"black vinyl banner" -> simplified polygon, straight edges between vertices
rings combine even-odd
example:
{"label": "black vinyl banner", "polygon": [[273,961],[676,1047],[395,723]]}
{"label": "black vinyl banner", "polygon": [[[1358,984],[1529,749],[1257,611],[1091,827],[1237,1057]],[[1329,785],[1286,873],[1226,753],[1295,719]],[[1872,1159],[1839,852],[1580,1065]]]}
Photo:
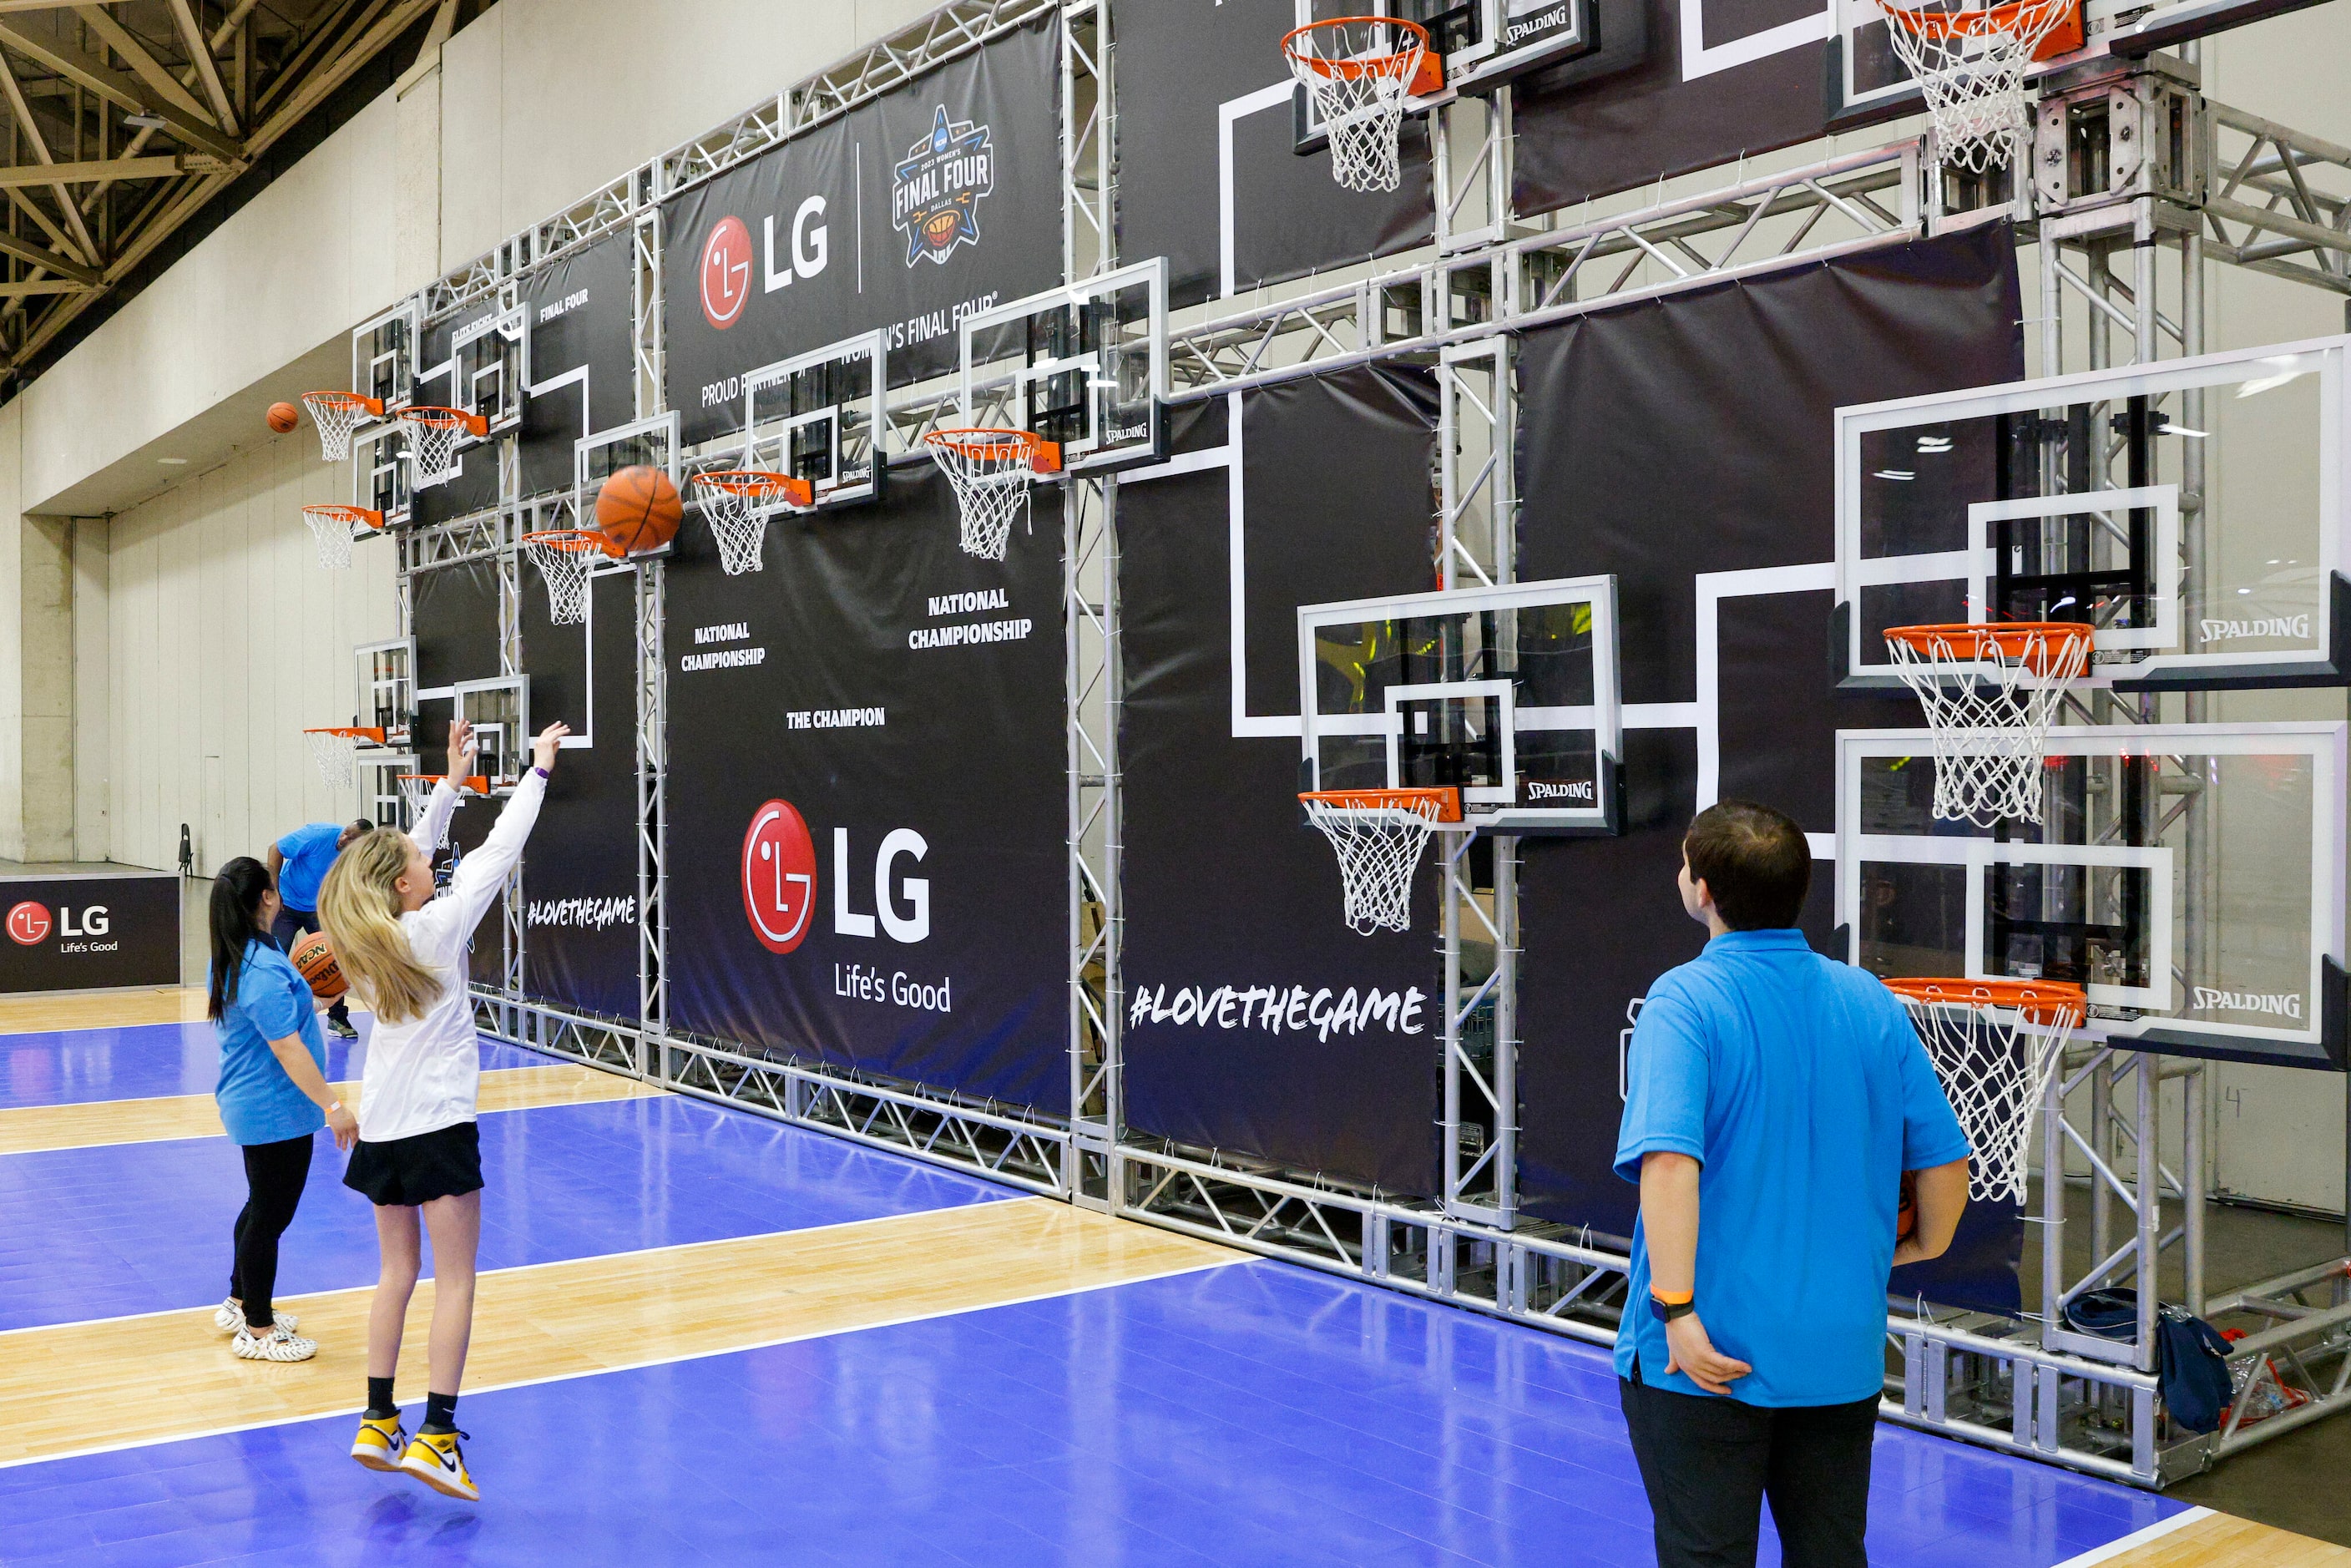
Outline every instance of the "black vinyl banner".
{"label": "black vinyl banner", "polygon": [[1061,270],[1058,34],[1050,18],[1007,36],[675,197],[664,205],[667,404],[681,412],[687,444],[741,427],[744,372],[880,328],[886,332],[891,382],[901,385],[946,371],[957,362],[959,321],[968,313],[1053,287]]}
{"label": "black vinyl banner", "polygon": [[1594,63],[1574,64],[1529,78],[1514,97],[1513,212],[1539,213],[1822,136],[1828,126],[1824,95],[1825,54],[1817,0],[1600,0],[1595,8],[1600,53],[1613,68],[1628,34],[1642,38],[1625,68],[1589,80]]}
{"label": "black vinyl banner", "polygon": [[1068,1107],[1068,915],[1060,491],[1040,486],[1000,564],[961,552],[956,510],[944,479],[927,461],[893,474],[884,503],[771,522],[759,572],[726,577],[705,529],[681,534],[665,599],[671,764],[667,786],[670,1000],[673,1025],[690,1032],[1063,1114]]}
{"label": "black vinyl banner", "polygon": [[[1297,110],[1280,40],[1297,22],[1293,0],[1120,0],[1113,14],[1119,65],[1119,254],[1128,259],[1167,256],[1172,302],[1178,307],[1410,248],[1433,237],[1434,208],[1425,120],[1408,120],[1403,130],[1401,185],[1395,193],[1356,193],[1335,183],[1328,151],[1297,152]],[[1223,273],[1228,246],[1232,276],[1228,288]]]}
{"label": "black vinyl banner", "polygon": [[1134,1129],[1420,1195],[1436,1188],[1440,968],[1427,936],[1435,919],[1435,873],[1425,864],[1413,898],[1413,931],[1358,936],[1344,925],[1336,858],[1299,808],[1297,606],[1427,588],[1435,390],[1420,371],[1362,369],[1266,389],[1187,413],[1177,457],[1225,449],[1232,401],[1240,402],[1240,484],[1224,464],[1156,477],[1127,476],[1119,486],[1120,578],[1126,684],[1123,711],[1125,1111]]}
{"label": "black vinyl banner", "polygon": [[[635,712],[634,570],[623,568],[597,572],[590,580],[588,622],[559,627],[549,622],[546,596],[535,582],[525,582],[522,601],[523,667],[529,677],[530,723],[535,732],[559,719],[573,731],[557,760],[524,860],[525,903],[523,985],[528,994],[569,1009],[616,1019],[639,1016]],[[487,822],[496,808],[471,802],[460,811]]]}
{"label": "black vinyl banner", "polygon": [[627,423],[635,417],[632,234],[623,231],[557,258],[527,275],[519,294],[529,322],[529,388],[517,436],[520,495],[530,497],[571,486],[575,443],[583,436]]}
{"label": "black vinyl banner", "polygon": [[175,873],[0,878],[0,993],[179,985],[181,978],[181,880]]}
{"label": "black vinyl banner", "polygon": [[[1636,1194],[1610,1170],[1621,1112],[1619,1055],[1631,1006],[1662,971],[1697,956],[1706,934],[1684,914],[1675,884],[1680,841],[1711,767],[1711,798],[1756,798],[1789,812],[1809,834],[1834,834],[1836,729],[1917,725],[1910,699],[1835,695],[1827,661],[1834,562],[1834,412],[1836,406],[2013,380],[2023,372],[2013,232],[1993,225],[1602,313],[1524,336],[1520,349],[1520,577],[1529,580],[1609,572],[1617,574],[1626,731],[1625,834],[1616,838],[1526,841],[1520,882],[1520,1186],[1531,1213],[1629,1235]],[[2021,1229],[2015,1208],[1976,1204],[1953,1253],[1895,1284],[1943,1302],[2013,1309]],[[1802,924],[1815,947],[1831,951],[1834,862],[1818,859]],[[1715,649],[1713,680],[1700,682],[1699,649]],[[1642,705],[1686,705],[1660,715],[1645,727]]]}
{"label": "black vinyl banner", "polygon": [[[446,732],[455,708],[449,689],[455,682],[494,678],[500,673],[496,569],[487,559],[473,559],[417,572],[412,578],[412,632],[416,643],[415,677],[418,695],[414,735],[418,770],[428,775],[447,772]],[[459,857],[484,841],[503,801],[470,799],[460,804],[449,826],[449,850]],[[502,946],[494,916],[475,933],[470,971],[474,980],[502,983]]]}

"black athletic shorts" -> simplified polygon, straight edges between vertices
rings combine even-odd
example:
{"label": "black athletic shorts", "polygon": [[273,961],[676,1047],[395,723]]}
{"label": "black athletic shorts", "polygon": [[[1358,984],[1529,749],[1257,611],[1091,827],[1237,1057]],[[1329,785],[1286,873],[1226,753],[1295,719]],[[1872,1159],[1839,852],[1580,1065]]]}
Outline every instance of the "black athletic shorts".
{"label": "black athletic shorts", "polygon": [[343,1184],[369,1197],[377,1206],[413,1207],[442,1197],[464,1195],[483,1188],[477,1123],[469,1120],[423,1134],[381,1143],[357,1142],[348,1165]]}

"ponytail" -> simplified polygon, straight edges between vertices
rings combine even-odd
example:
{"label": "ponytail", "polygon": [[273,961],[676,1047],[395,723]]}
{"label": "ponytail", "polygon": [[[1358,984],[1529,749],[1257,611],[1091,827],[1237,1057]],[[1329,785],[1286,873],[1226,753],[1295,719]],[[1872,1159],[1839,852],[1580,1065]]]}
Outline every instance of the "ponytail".
{"label": "ponytail", "polygon": [[398,1025],[422,1017],[439,998],[443,985],[436,976],[416,959],[399,921],[400,899],[394,884],[407,868],[410,839],[397,830],[379,827],[360,837],[340,852],[321,884],[319,913],[342,972],[381,1022]]}
{"label": "ponytail", "polygon": [[257,924],[261,902],[273,886],[269,872],[261,862],[250,857],[238,857],[223,865],[214,881],[209,900],[208,923],[211,957],[206,1017],[216,1021],[236,1001],[246,946],[262,936]]}

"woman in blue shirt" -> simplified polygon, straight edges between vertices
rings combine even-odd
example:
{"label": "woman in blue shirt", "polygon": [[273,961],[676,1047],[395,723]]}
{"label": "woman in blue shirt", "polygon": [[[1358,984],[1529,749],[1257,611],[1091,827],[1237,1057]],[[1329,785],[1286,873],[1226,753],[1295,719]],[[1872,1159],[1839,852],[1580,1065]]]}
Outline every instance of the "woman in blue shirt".
{"label": "woman in blue shirt", "polygon": [[331,1126],[338,1149],[349,1149],[357,1135],[357,1119],[336,1097],[325,1077],[325,1049],[310,988],[268,935],[281,906],[268,870],[248,856],[224,865],[213,885],[209,913],[211,952],[208,1008],[222,1050],[216,1101],[227,1134],[242,1147],[249,1196],[235,1223],[230,1294],[214,1317],[239,1358],[277,1362],[306,1361],[316,1354],[316,1342],[295,1336],[296,1319],[274,1312],[272,1302],[279,1238],[293,1219],[308,1177],[315,1132]]}

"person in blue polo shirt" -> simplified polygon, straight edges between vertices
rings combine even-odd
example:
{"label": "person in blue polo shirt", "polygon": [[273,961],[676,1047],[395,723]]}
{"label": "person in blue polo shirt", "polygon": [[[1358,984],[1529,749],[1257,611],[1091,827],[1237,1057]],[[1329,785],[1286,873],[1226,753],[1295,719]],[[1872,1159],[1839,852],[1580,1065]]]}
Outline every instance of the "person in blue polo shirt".
{"label": "person in blue polo shirt", "polygon": [[[1765,806],[1728,800],[1698,814],[1686,834],[1678,887],[1685,910],[1711,934],[1700,956],[1662,976],[1645,998],[1633,1033],[1615,1171],[1640,1188],[1627,1311],[1615,1344],[1622,1407],[1651,1507],[1660,1568],[1727,1568],[1756,1562],[1761,1501],[1768,1496],[1787,1568],[1867,1568],[1864,1543],[1873,1433],[1883,1381],[1887,1279],[1892,1266],[1937,1257],[1949,1247],[1966,1201],[1970,1146],[1904,1009],[1873,975],[1815,955],[1794,925],[1809,883],[1812,851],[1794,821]],[[1897,1240],[1897,1206],[1906,1173],[1916,1186],[1913,1231]]]}
{"label": "person in blue polo shirt", "polygon": [[[281,905],[269,935],[287,953],[301,935],[320,930],[317,909],[319,889],[328,872],[342,850],[375,826],[363,819],[346,824],[312,822],[292,831],[272,844],[267,852],[267,869],[276,884]],[[356,1038],[357,1030],[349,1019],[347,998],[338,997],[328,1011],[328,1028],[343,1039]]]}

